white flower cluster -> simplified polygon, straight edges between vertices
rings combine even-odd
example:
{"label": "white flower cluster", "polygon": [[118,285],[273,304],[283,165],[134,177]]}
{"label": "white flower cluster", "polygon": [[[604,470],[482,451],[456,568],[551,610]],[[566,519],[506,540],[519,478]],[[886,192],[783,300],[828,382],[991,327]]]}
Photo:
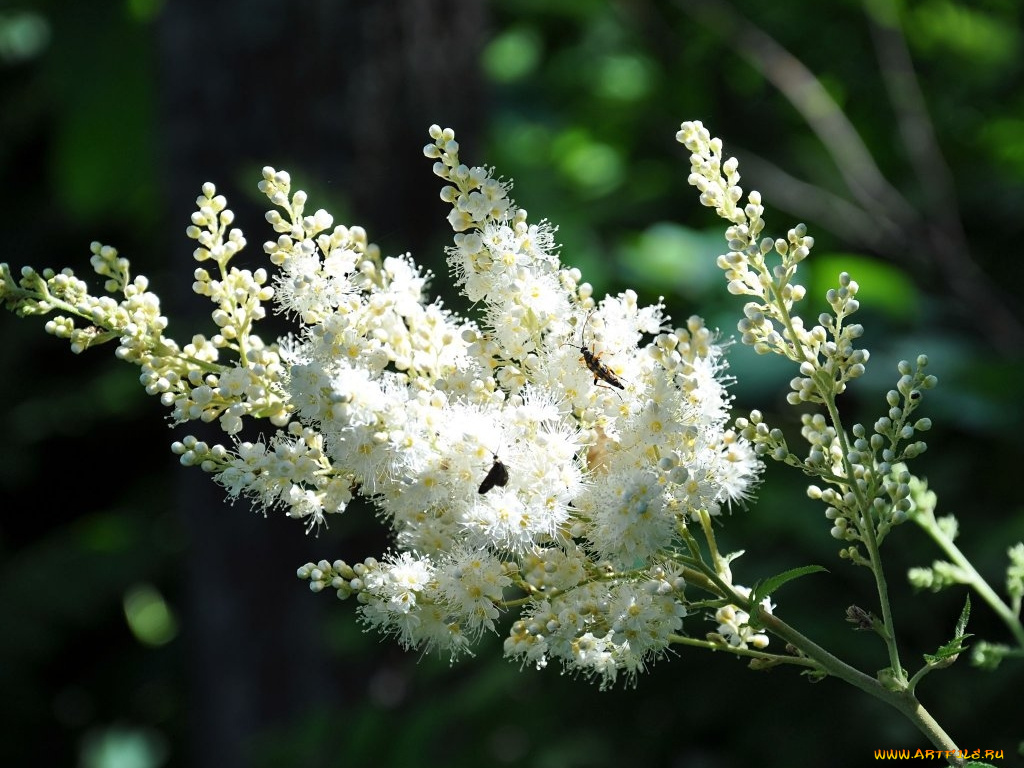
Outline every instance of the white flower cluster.
{"label": "white flower cluster", "polygon": [[[764,649],[769,643],[769,639],[766,633],[761,629],[756,629],[750,625],[750,614],[733,604],[729,604],[719,608],[716,612],[715,618],[719,623],[717,631],[722,640],[731,647],[745,649],[749,648]],[[775,605],[766,597],[761,601],[760,606],[765,613],[772,614]],[[744,597],[749,597],[751,592],[750,588],[734,585],[733,590]]]}
{"label": "white flower cluster", "polygon": [[[330,587],[343,597],[356,594],[364,622],[411,648],[464,655],[504,610],[517,609],[505,655],[542,667],[554,660],[607,686],[622,672],[628,679],[666,651],[689,611],[683,585],[692,575],[713,584],[688,523],[699,520],[706,536],[710,519],[749,495],[762,470],[749,441],[727,428],[728,406],[723,348],[698,317],[672,329],[660,304],[640,307],[633,291],[596,301],[578,271],[561,266],[550,224],[531,224],[489,169],[462,165],[453,131],[433,126],[425,153],[444,182],[441,198],[452,205],[449,221],[456,233],[447,257],[458,286],[481,310],[477,321],[458,317],[423,295],[428,278],[407,255],[383,258],[359,227],[337,226],[323,209],[307,215],[305,193],[292,189],[289,174],[265,167],[260,188],[275,206],[266,216],[277,237],[263,245],[279,274],[237,269],[228,262],[247,244],[223,196],[206,183],[186,234],[197,242],[197,268],[192,289],[213,301],[217,333],[181,347],[163,334],[167,324],[143,277],[129,282],[126,263],[111,249],[95,246],[94,267],[125,300],[93,299],[71,273],[25,273],[17,285],[4,265],[0,296],[23,315],[65,309],[53,329],[82,347],[95,338],[120,338],[119,355],[140,365],[146,390],[161,397],[176,421],[217,421],[233,442],[212,446],[189,435],[172,446],[183,464],[203,467],[235,498],[245,496],[264,510],[279,508],[313,528],[361,494],[372,501],[393,535],[396,551],[358,564],[322,561],[299,569],[315,591]],[[270,299],[302,324],[299,333],[268,346],[253,332]],[[245,418],[267,419],[278,431],[254,442],[238,442]],[[713,594],[728,598],[729,574],[720,573]],[[93,330],[75,326],[75,316],[94,322]]]}
{"label": "white flower cluster", "polygon": [[281,236],[264,247],[282,270],[276,298],[308,326],[282,355],[289,366],[288,393],[299,421],[319,432],[331,467],[344,468],[347,485],[372,498],[394,531],[399,553],[349,567],[345,562],[308,564],[299,572],[317,590],[330,586],[343,596],[358,594],[363,620],[412,647],[462,654],[483,631],[492,629],[507,590],[520,590],[521,617],[506,643],[506,654],[543,667],[552,658],[605,684],[662,654],[687,613],[680,568],[675,559],[687,521],[747,496],[761,469],[748,444],[725,427],[729,400],[722,378],[723,351],[697,317],[684,328],[667,329],[661,305],[640,307],[632,291],[595,303],[577,271],[560,266],[550,226],[531,223],[508,197],[508,187],[485,168],[462,165],[453,132],[434,127],[424,154],[433,159],[456,236],[447,257],[458,284],[482,309],[480,324],[457,318],[421,296],[425,279],[408,258],[374,259],[361,231],[335,227],[325,212],[304,216],[304,194],[291,192],[289,176],[266,168],[262,190],[286,213],[267,216]]}

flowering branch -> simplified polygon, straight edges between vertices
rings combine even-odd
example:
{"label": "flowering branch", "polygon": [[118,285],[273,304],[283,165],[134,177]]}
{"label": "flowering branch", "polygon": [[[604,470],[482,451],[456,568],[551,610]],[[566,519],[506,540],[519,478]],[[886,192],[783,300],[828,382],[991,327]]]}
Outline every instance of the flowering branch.
{"label": "flowering branch", "polygon": [[[809,497],[826,502],[832,537],[850,544],[840,551],[840,556],[871,571],[878,595],[881,620],[855,606],[848,609],[849,619],[864,629],[871,629],[884,641],[891,664],[873,680],[849,668],[789,628],[777,617],[764,617],[764,625],[818,661],[824,670],[895,706],[938,746],[949,751],[953,742],[914,697],[917,682],[928,672],[952,664],[963,647],[969,602],[953,639],[933,655],[925,654],[925,664],[913,677],[903,668],[881,555],[881,543],[896,525],[915,518],[957,563],[949,568],[917,569],[911,579],[943,585],[954,582],[971,584],[991,604],[1020,642],[1019,597],[1011,609],[1002,602],[952,543],[952,536],[933,521],[934,494],[927,504],[920,482],[908,472],[905,463],[925,451],[925,443],[914,436],[931,428],[929,418],[912,418],[924,392],[936,385],[935,377],[925,373],[928,358],[920,355],[915,363],[899,363],[900,380],[886,396],[887,412],[874,423],[871,434],[861,423],[845,428],[836,401],[849,382],[863,375],[869,354],[854,345],[864,329],[845,320],[858,310],[857,284],[846,273],[826,296],[832,312],[820,315],[818,324],[808,329],[793,309],[806,292],[794,279],[800,262],[808,256],[814,243],[802,224],[790,230],[785,240],[759,237],[764,227],[760,194],[751,191],[743,207],[736,159],[723,157],[721,144],[698,122],[685,122],[676,137],[692,152],[689,182],[701,192],[701,202],[731,224],[726,232],[730,251],[717,259],[727,276],[731,293],[750,297],[739,325],[743,341],[762,354],[779,354],[797,364],[800,375],[792,380],[788,402],[821,404],[827,414],[804,414],[802,434],[811,448],[803,460],[792,454],[780,430],[767,427],[759,411],[736,421],[738,432],[754,444],[756,454],[791,465],[824,482],[827,487],[809,486]],[[1007,585],[1010,596],[1024,594],[1024,544],[1012,550]],[[975,660],[991,667],[1014,650],[985,643]],[[774,267],[766,259],[771,253],[779,259]],[[944,581],[941,574],[959,574]]]}
{"label": "flowering branch", "polygon": [[[923,392],[936,385],[924,357],[900,365],[900,378],[874,426],[844,426],[835,398],[865,370],[869,352],[855,346],[864,329],[848,320],[858,310],[857,283],[844,273],[827,298],[831,309],[808,329],[794,308],[806,292],[794,279],[814,243],[801,224],[782,239],[761,238],[763,206],[754,191],[742,207],[737,167],[700,123],[683,123],[677,138],[692,152],[690,182],[727,223],[728,253],[718,258],[732,293],[749,297],[739,332],[757,352],[783,355],[799,368],[787,399],[825,410],[802,417],[808,455],[799,459],[756,410],[730,428],[725,349],[698,316],[672,327],[661,303],[641,307],[633,291],[597,300],[578,270],[561,265],[551,224],[534,222],[510,199],[511,186],[484,167],[463,165],[453,131],[432,125],[424,154],[433,161],[455,237],[446,254],[456,284],[479,308],[478,319],[460,317],[424,295],[429,278],[408,255],[383,257],[361,228],[341,226],[324,210],[307,213],[307,197],[285,172],[265,167],[259,187],[274,207],[265,216],[276,236],[262,245],[277,272],[237,270],[230,262],[247,244],[222,196],[205,183],[189,228],[198,262],[192,290],[212,300],[215,333],[180,346],[166,335],[167,323],[144,277],[129,278],[128,263],[109,247],[93,244],[93,267],[113,296],[94,297],[73,272],[23,270],[19,280],[0,265],[0,299],[20,316],[60,312],[45,328],[78,351],[116,337],[119,357],[140,366],[142,384],[169,408],[174,423],[217,422],[228,439],[214,446],[187,435],[172,445],[182,464],[201,467],[235,499],[244,496],[265,512],[279,509],[316,530],[359,494],[371,502],[394,540],[394,550],[356,562],[320,560],[297,569],[313,591],[356,598],[361,622],[407,647],[462,658],[510,613],[504,656],[541,669],[553,662],[606,688],[622,678],[629,682],[675,647],[722,651],[750,659],[754,669],[794,663],[813,679],[833,675],[899,709],[939,748],[953,749],[953,741],[917,702],[913,689],[926,672],[951,663],[965,638],[966,610],[955,639],[913,676],[903,669],[881,558],[883,539],[915,512],[914,479],[903,464],[926,449],[916,437],[931,421],[913,418]],[[797,568],[747,587],[733,581],[732,564],[739,555],[719,552],[714,529],[724,510],[750,499],[767,456],[819,479],[808,494],[823,501],[843,558],[871,570],[882,619],[851,607],[852,620],[882,638],[891,664],[874,679],[846,664],[774,615],[773,593],[786,582],[821,568]],[[253,331],[269,301],[298,324],[296,333],[267,345]],[[264,420],[272,429],[252,443],[237,438],[245,421]],[[767,652],[771,635],[786,641],[785,653]],[[717,624],[698,640],[697,621]],[[1018,613],[1023,589],[1011,588]]]}

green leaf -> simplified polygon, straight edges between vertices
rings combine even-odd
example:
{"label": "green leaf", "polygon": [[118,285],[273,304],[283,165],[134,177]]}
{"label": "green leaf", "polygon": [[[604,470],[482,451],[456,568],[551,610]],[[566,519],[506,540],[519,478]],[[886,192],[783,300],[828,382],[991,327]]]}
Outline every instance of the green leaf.
{"label": "green leaf", "polygon": [[773,593],[786,583],[800,577],[818,572],[829,572],[821,565],[809,565],[791,569],[756,583],[751,594],[751,600],[759,602]]}
{"label": "green leaf", "polygon": [[970,614],[970,598],[968,594],[965,604],[955,628],[953,639],[939,648],[935,654],[924,654],[925,660],[929,666],[948,666],[954,662],[957,656],[967,648],[962,642],[973,635],[966,633],[966,628]]}
{"label": "green leaf", "polygon": [[970,594],[968,593],[966,597],[965,604],[957,623],[955,630],[955,638],[959,639],[965,637],[965,632],[967,624],[969,620],[971,604],[970,599]]}
{"label": "green leaf", "polygon": [[[750,597],[752,608],[756,606],[786,583],[800,577],[817,572],[827,572],[827,568],[817,565],[809,565],[788,570],[779,574],[757,582],[752,589]],[[751,610],[751,626],[755,626],[754,610]]]}

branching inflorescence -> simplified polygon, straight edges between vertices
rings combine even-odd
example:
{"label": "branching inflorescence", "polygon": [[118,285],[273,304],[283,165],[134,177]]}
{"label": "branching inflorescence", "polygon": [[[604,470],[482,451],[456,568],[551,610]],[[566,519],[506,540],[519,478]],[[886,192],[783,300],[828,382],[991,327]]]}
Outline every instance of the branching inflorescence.
{"label": "branching inflorescence", "polygon": [[[806,295],[795,274],[814,244],[801,224],[779,239],[765,237],[760,194],[742,195],[736,163],[699,122],[686,122],[676,137],[692,153],[689,181],[724,221],[729,251],[718,259],[731,293],[747,297],[739,334],[757,352],[783,355],[798,368],[787,399],[822,410],[802,416],[807,455],[799,458],[757,410],[730,427],[724,346],[697,316],[673,328],[661,303],[643,307],[631,291],[597,300],[578,270],[561,265],[551,224],[532,222],[489,168],[462,165],[453,131],[432,125],[425,155],[433,161],[455,235],[446,257],[456,285],[479,308],[475,319],[461,317],[425,297],[429,277],[406,255],[384,258],[361,228],[340,226],[322,209],[306,214],[307,199],[285,172],[265,167],[259,187],[274,206],[265,217],[277,236],[263,246],[277,272],[239,270],[229,262],[247,244],[222,196],[206,183],[186,234],[197,242],[193,290],[213,301],[216,333],[181,346],[168,337],[158,299],[112,248],[94,243],[92,265],[110,295],[96,298],[70,270],[0,274],[0,298],[19,315],[58,313],[46,330],[71,342],[74,352],[117,338],[117,356],[140,366],[142,385],[170,409],[173,423],[217,422],[229,440],[212,446],[190,435],[172,445],[182,464],[202,467],[235,499],[244,497],[264,512],[279,509],[314,530],[360,495],[371,502],[393,537],[393,550],[353,563],[323,560],[297,569],[313,590],[356,598],[362,622],[410,648],[462,657],[509,613],[504,655],[540,668],[552,661],[607,687],[621,677],[629,681],[674,646],[702,647],[747,657],[759,668],[785,663],[801,666],[813,677],[835,675],[902,710],[938,745],[952,743],[911,695],[923,672],[949,664],[961,648],[967,611],[950,642],[912,678],[901,665],[879,546],[896,525],[913,518],[952,553],[950,524],[935,520],[927,490],[905,467],[921,451],[930,420],[914,416],[923,393],[935,385],[924,357],[899,364],[899,379],[874,425],[843,427],[835,398],[864,373],[868,352],[855,346],[864,329],[849,320],[858,309],[858,284],[844,273],[827,296],[830,310],[808,329],[793,307]],[[808,494],[822,502],[841,556],[872,571],[882,617],[853,605],[846,614],[861,629],[873,629],[885,643],[891,665],[874,679],[849,667],[775,617],[770,596],[783,582],[815,569],[795,569],[747,588],[732,581],[733,555],[718,552],[713,526],[724,510],[751,497],[766,457],[798,468],[816,480]],[[921,586],[959,582],[987,588],[956,550],[952,565],[915,572]],[[253,332],[271,299],[300,329],[267,345]],[[1017,545],[1005,617],[1018,628],[1024,555]],[[272,429],[252,443],[238,439],[244,423],[268,421]],[[766,651],[772,633],[788,642],[783,655]]]}
{"label": "branching inflorescence", "polygon": [[[412,648],[463,655],[507,612],[513,614],[505,654],[540,667],[553,660],[606,686],[623,673],[629,679],[679,639],[684,617],[696,609],[721,625],[708,642],[731,648],[764,647],[768,638],[746,625],[749,590],[732,585],[727,559],[712,549],[709,565],[691,529],[711,535],[707,521],[749,496],[762,469],[750,442],[729,429],[724,349],[696,316],[679,328],[670,327],[661,305],[641,306],[631,291],[597,301],[577,270],[560,265],[551,225],[531,223],[490,169],[462,165],[453,131],[434,126],[425,152],[441,180],[455,237],[447,257],[458,287],[480,307],[479,320],[462,319],[424,296],[428,276],[407,255],[384,258],[359,227],[337,226],[323,209],[307,215],[305,193],[292,189],[289,174],[266,167],[260,189],[275,206],[266,217],[277,236],[263,245],[278,273],[240,271],[229,262],[247,244],[223,198],[207,183],[186,234],[197,242],[195,274],[194,291],[212,300],[217,333],[180,347],[165,334],[167,323],[143,277],[129,282],[127,262],[109,247],[94,245],[94,267],[114,295],[95,299],[73,274],[23,271],[20,282],[4,271],[3,298],[19,314],[61,313],[47,328],[80,350],[105,339],[120,338],[119,357],[141,365],[143,385],[171,409],[173,422],[216,421],[232,441],[212,446],[188,435],[172,447],[183,463],[207,470],[232,498],[246,497],[262,510],[280,509],[314,528],[345,509],[355,493],[370,499],[393,534],[395,550],[355,563],[321,561],[298,569],[313,589],[357,596],[362,621]],[[253,332],[270,299],[301,324],[297,334],[267,345]],[[254,443],[235,439],[247,418],[266,419],[277,429]],[[694,603],[683,592],[690,579],[709,593]]]}

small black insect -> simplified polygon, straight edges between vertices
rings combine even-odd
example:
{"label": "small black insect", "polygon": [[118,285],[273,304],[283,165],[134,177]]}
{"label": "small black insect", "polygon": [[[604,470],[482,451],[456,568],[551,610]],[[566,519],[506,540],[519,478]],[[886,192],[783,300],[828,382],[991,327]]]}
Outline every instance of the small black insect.
{"label": "small black insect", "polygon": [[504,487],[508,483],[509,477],[507,468],[495,454],[493,463],[478,489],[479,494],[485,494],[495,486]]}
{"label": "small black insect", "polygon": [[581,332],[581,342],[579,350],[582,355],[581,359],[594,376],[594,384],[597,385],[600,380],[617,389],[624,390],[624,385],[615,373],[605,364],[600,361],[601,353],[596,353],[584,344],[585,330],[588,322],[594,311],[593,310],[588,314]]}

